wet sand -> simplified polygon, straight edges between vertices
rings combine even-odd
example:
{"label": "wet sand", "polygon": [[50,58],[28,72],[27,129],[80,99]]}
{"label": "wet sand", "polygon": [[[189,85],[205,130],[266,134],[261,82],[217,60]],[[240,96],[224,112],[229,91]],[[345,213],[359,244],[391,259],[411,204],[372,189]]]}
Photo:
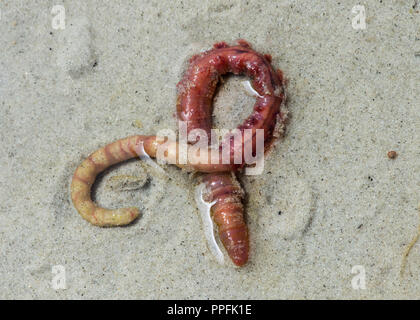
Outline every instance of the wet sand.
{"label": "wet sand", "polygon": [[[65,1],[65,30],[52,28],[52,3],[1,1],[0,117],[0,298],[70,299],[81,298],[190,299],[222,298],[261,299],[327,299],[420,298],[420,243],[414,244],[401,276],[402,256],[418,230],[420,195],[420,56],[420,8],[414,1],[365,1],[366,29],[357,31],[352,25],[352,3],[327,1],[315,5],[312,1],[189,1],[138,1],[128,4],[76,1]],[[94,197],[99,204],[112,208],[135,205],[144,212],[137,221],[125,228],[97,228],[84,221],[72,206],[69,195],[70,178],[78,164],[94,150],[117,139],[134,134],[153,134],[163,129],[177,129],[175,117],[176,88],[189,57],[219,41],[233,42],[240,37],[248,40],[257,51],[272,54],[274,66],[283,70],[288,80],[287,92],[290,121],[284,136],[267,156],[263,175],[239,177],[247,194],[247,218],[251,240],[250,262],[240,269],[218,262],[209,249],[194,194],[194,176],[172,166],[157,168],[138,161],[131,161],[111,169],[101,176],[94,189]],[[242,77],[228,77],[216,96],[214,118],[219,128],[234,128],[252,110],[253,98],[246,95],[241,85]],[[56,280],[65,269],[66,288],[61,290]],[[399,155],[391,160],[386,154],[394,149]]]}

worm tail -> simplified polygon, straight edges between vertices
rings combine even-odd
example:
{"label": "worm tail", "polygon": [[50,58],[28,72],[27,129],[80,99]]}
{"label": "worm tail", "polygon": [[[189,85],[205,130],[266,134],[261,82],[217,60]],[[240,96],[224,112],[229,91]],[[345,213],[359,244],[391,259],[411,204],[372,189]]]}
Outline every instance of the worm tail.
{"label": "worm tail", "polygon": [[218,227],[219,236],[229,256],[236,266],[242,266],[247,262],[249,253],[249,246],[248,229],[244,220],[244,210],[242,202],[244,192],[233,173],[211,173],[205,175],[203,178],[207,191],[205,195],[205,200],[209,202],[216,201],[211,210],[214,221]]}
{"label": "worm tail", "polygon": [[[74,206],[83,218],[93,224],[99,226],[120,226],[128,224],[138,217],[139,213],[138,209],[134,207],[116,209],[112,210],[99,207],[91,200],[91,188],[98,174],[114,164],[136,157],[146,157],[154,158],[158,155],[158,147],[165,142],[159,139],[155,136],[148,136],[136,135],[116,141],[101,148],[94,152],[86,159],[82,163],[75,171],[71,185],[71,196]],[[168,141],[164,149],[167,161],[187,170],[195,170],[211,172],[216,171],[227,171],[232,170],[233,165],[227,164],[222,164],[200,163],[196,160],[182,164],[178,162],[178,143],[174,141]]]}
{"label": "worm tail", "polygon": [[120,226],[128,224],[138,217],[139,213],[138,209],[134,207],[111,210],[99,207],[91,200],[91,188],[98,174],[114,164],[133,158],[151,153],[150,156],[154,156],[153,151],[153,143],[156,137],[150,136],[141,136],[137,135],[122,139],[117,141],[97,150],[81,163],[81,165],[75,171],[71,185],[71,196],[74,206],[83,218],[93,224],[99,226]]}

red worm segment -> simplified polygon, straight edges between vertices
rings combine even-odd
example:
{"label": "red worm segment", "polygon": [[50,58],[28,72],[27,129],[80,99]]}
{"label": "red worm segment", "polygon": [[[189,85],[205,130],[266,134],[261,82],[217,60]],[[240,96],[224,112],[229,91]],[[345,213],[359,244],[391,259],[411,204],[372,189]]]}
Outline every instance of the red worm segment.
{"label": "red worm segment", "polygon": [[[230,46],[223,42],[215,44],[213,49],[194,56],[190,60],[190,64],[183,78],[178,84],[177,114],[179,119],[187,122],[187,134],[196,129],[206,130],[207,136],[211,137],[212,119],[212,101],[218,83],[221,76],[229,72],[236,74],[245,74],[252,78],[252,85],[259,95],[256,99],[252,114],[238,127],[242,134],[244,129],[253,129],[253,134],[250,140],[244,141],[241,146],[243,158],[245,147],[255,151],[256,139],[256,129],[264,129],[264,142],[271,142],[277,121],[283,126],[286,118],[286,112],[281,107],[284,97],[284,80],[281,70],[275,71],[271,65],[271,56],[258,53],[252,49],[246,41],[240,39],[237,46]],[[209,173],[202,178],[207,188],[207,201],[216,201],[211,210],[213,219],[218,227],[219,236],[230,258],[238,267],[248,262],[249,242],[248,230],[244,220],[244,210],[242,202],[244,192],[233,174]],[[230,138],[221,143],[230,143],[230,162],[234,163],[235,146]],[[246,163],[242,157],[242,163],[235,166],[235,170],[241,167]]]}
{"label": "red worm segment", "polygon": [[248,261],[249,246],[248,229],[244,219],[244,208],[242,202],[244,192],[233,173],[214,173],[204,175],[202,179],[206,187],[206,192],[203,199],[208,202],[215,202],[211,209],[212,218],[218,227],[219,236],[229,256],[235,265],[240,266],[244,265]]}
{"label": "red worm segment", "polygon": [[[243,141],[242,148],[255,148],[255,129],[264,129],[264,141],[271,140],[277,121],[283,124],[286,117],[286,112],[280,108],[284,98],[284,80],[281,70],[275,71],[270,64],[271,60],[271,55],[263,55],[253,50],[245,40],[239,40],[237,46],[230,46],[223,42],[215,44],[213,49],[194,56],[190,59],[190,64],[182,79],[178,84],[177,114],[179,119],[187,122],[187,133],[194,129],[200,129],[205,130],[209,137],[212,126],[212,100],[220,77],[228,72],[236,74],[245,74],[252,78],[252,86],[259,95],[256,100],[252,113],[238,128],[242,133],[244,129],[254,129],[251,141]],[[231,159],[235,151],[231,142]],[[245,165],[244,160],[240,166]]]}

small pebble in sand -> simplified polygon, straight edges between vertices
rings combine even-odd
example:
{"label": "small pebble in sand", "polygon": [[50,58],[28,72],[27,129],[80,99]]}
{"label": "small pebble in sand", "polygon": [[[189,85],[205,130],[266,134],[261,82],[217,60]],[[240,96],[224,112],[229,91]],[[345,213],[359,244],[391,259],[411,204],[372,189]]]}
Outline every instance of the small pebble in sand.
{"label": "small pebble in sand", "polygon": [[132,124],[133,126],[141,129],[142,127],[142,122],[139,120],[134,120]]}
{"label": "small pebble in sand", "polygon": [[398,155],[396,151],[389,151],[387,154],[389,159],[395,159],[397,156]]}

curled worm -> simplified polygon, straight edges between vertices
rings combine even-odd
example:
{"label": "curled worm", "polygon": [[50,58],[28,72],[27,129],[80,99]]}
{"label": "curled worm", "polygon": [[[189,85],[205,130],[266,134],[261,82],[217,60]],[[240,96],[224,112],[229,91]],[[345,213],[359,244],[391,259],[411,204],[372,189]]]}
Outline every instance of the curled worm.
{"label": "curled worm", "polygon": [[[223,42],[216,43],[213,49],[194,56],[190,59],[190,64],[182,79],[178,84],[177,114],[179,119],[187,122],[187,134],[196,129],[202,129],[210,136],[210,131],[212,127],[212,102],[215,91],[221,76],[227,73],[244,74],[252,78],[252,87],[258,93],[252,114],[237,128],[242,132],[246,129],[252,129],[253,133],[249,141],[243,141],[242,148],[251,148],[255,149],[256,129],[264,129],[264,140],[267,142],[271,140],[277,123],[282,125],[286,118],[286,112],[280,108],[284,99],[283,76],[280,70],[275,71],[270,64],[271,60],[271,55],[263,55],[253,50],[245,40],[238,40],[238,45],[230,46]],[[230,141],[232,137],[223,143],[229,143],[231,150],[231,159],[235,152],[234,146]],[[239,168],[246,163],[243,158]]]}
{"label": "curled worm", "polygon": [[[264,129],[264,141],[268,143],[272,140],[276,124],[283,125],[286,118],[286,111],[281,109],[284,98],[284,80],[281,70],[274,71],[271,65],[271,56],[258,53],[244,40],[239,40],[238,45],[230,46],[223,42],[215,44],[212,50],[193,56],[190,60],[190,64],[183,78],[178,84],[177,114],[179,119],[187,122],[187,134],[196,129],[202,129],[210,136],[210,131],[212,127],[212,101],[218,83],[221,76],[229,72],[236,74],[245,74],[252,78],[252,87],[258,93],[252,114],[238,127],[242,134],[244,129],[253,129],[253,133],[250,139],[246,140],[243,135],[242,152],[246,147],[255,150],[256,138],[255,133],[257,129]],[[207,201],[216,203],[211,208],[212,217],[218,228],[219,236],[228,254],[235,265],[241,266],[247,262],[249,253],[249,242],[248,229],[244,220],[244,210],[242,202],[244,192],[234,174],[209,173],[202,178],[207,188]],[[229,143],[230,151],[230,162],[234,163],[235,146],[229,138],[221,143]],[[235,170],[241,167],[246,163],[242,157],[242,162],[236,165]]]}
{"label": "curled worm", "polygon": [[[247,263],[249,251],[249,241],[248,230],[244,220],[244,209],[242,203],[244,192],[233,173],[245,165],[244,158],[240,164],[234,162],[235,148],[255,150],[256,140],[256,129],[264,129],[264,142],[271,142],[277,125],[283,125],[286,119],[286,112],[281,107],[284,100],[284,82],[282,72],[271,67],[271,55],[263,55],[254,51],[246,41],[238,39],[238,45],[230,46],[223,42],[215,44],[213,49],[194,56],[190,60],[190,65],[183,78],[178,84],[177,113],[179,119],[187,122],[187,134],[196,129],[202,129],[211,137],[212,117],[212,101],[220,77],[229,72],[236,74],[245,74],[252,78],[252,87],[258,93],[252,114],[238,127],[241,133],[246,129],[252,129],[252,134],[238,146],[232,143],[232,137],[227,137],[219,147],[219,162],[215,163],[209,147],[207,160],[193,153],[186,163],[179,161],[180,155],[179,147],[177,141],[163,141],[154,136],[133,136],[116,141],[92,153],[75,171],[71,185],[71,197],[75,207],[84,219],[97,226],[121,226],[131,223],[139,214],[139,210],[133,207],[110,210],[97,206],[91,199],[91,188],[98,174],[114,164],[136,157],[158,157],[158,147],[166,142],[165,158],[169,162],[187,170],[207,173],[201,178],[206,187],[205,201],[215,202],[211,209],[213,219],[218,227],[219,236],[227,252],[234,263],[239,266]],[[221,152],[223,144],[228,144],[230,158],[228,163],[223,163]]]}
{"label": "curled worm", "polygon": [[154,137],[140,136],[132,136],[112,143],[96,151],[81,163],[74,173],[71,185],[71,197],[74,205],[83,218],[93,224],[99,226],[118,226],[125,225],[133,221],[139,215],[139,211],[136,207],[127,208],[123,208],[112,210],[99,207],[91,200],[91,188],[98,174],[114,164],[139,156],[143,152],[152,153],[151,143]]}

